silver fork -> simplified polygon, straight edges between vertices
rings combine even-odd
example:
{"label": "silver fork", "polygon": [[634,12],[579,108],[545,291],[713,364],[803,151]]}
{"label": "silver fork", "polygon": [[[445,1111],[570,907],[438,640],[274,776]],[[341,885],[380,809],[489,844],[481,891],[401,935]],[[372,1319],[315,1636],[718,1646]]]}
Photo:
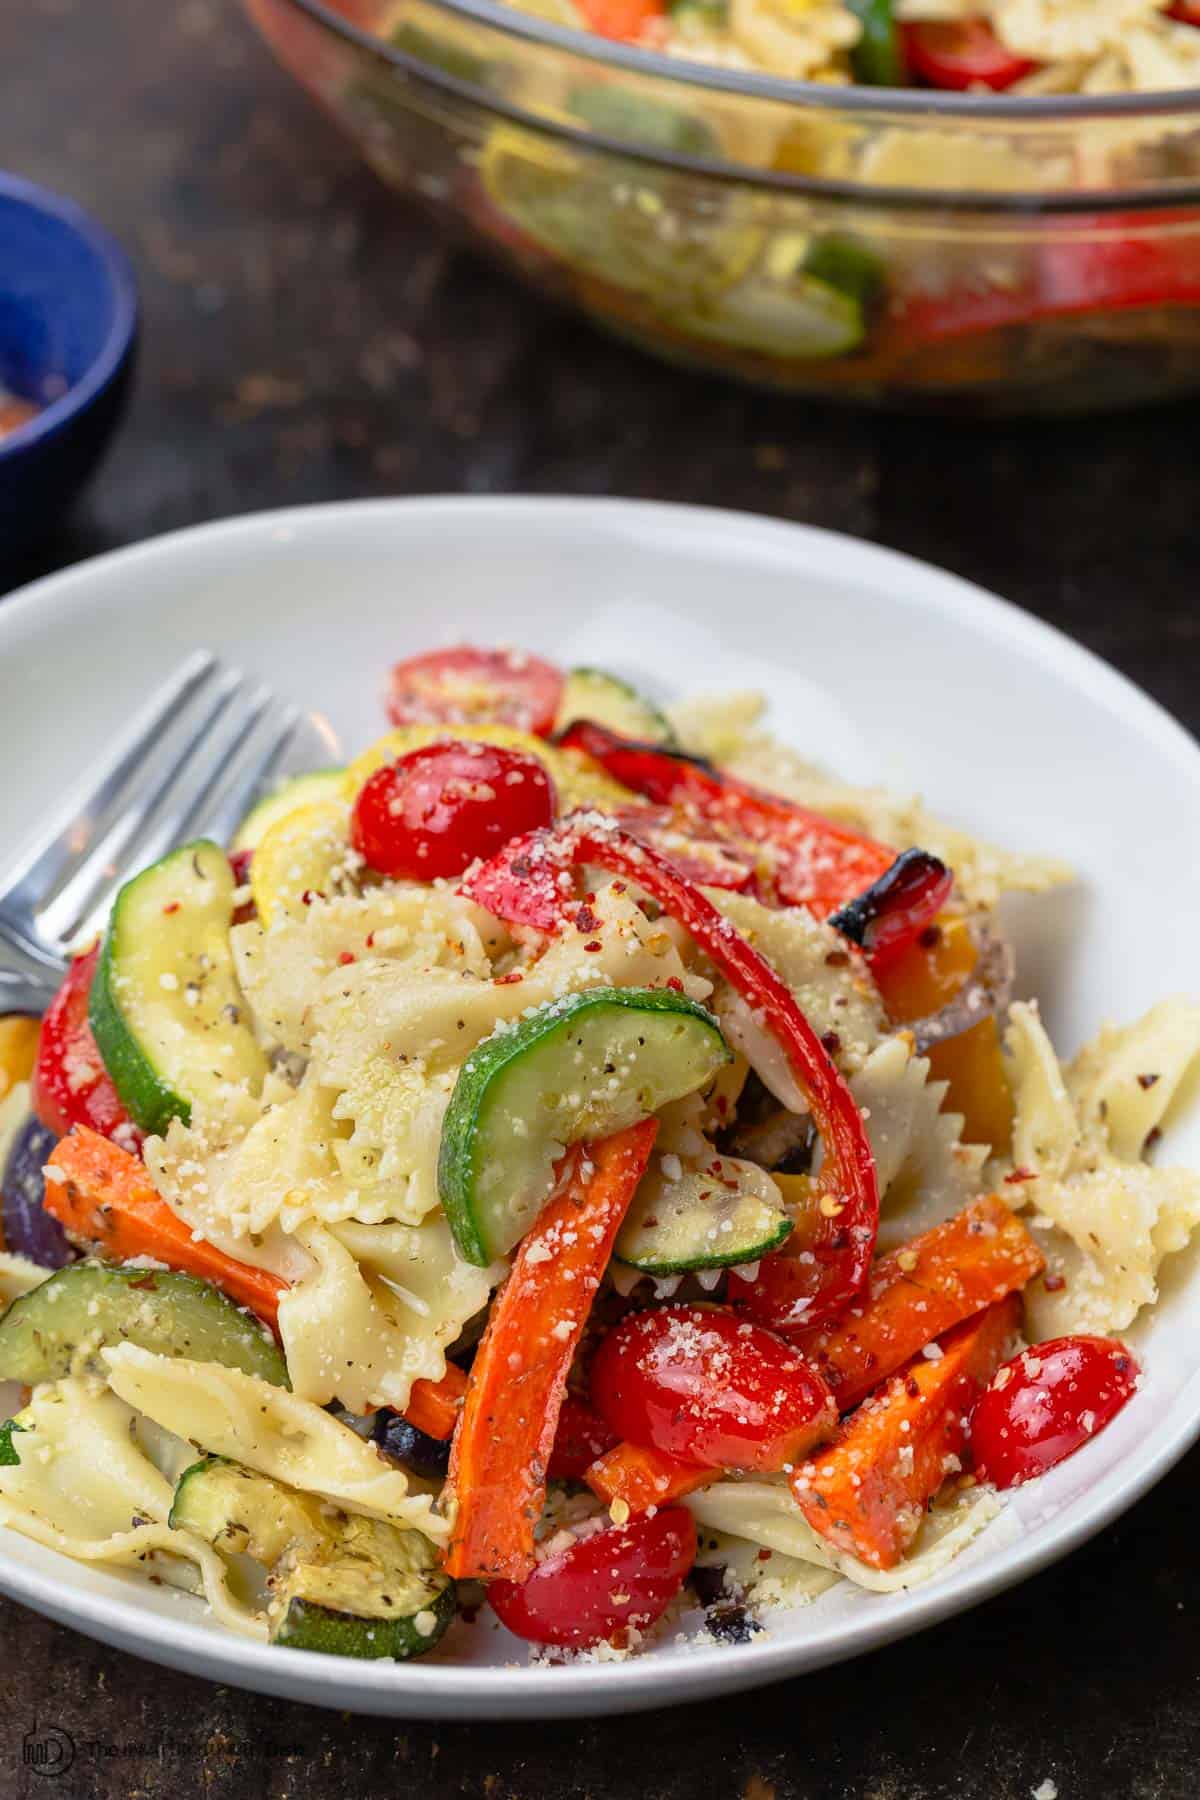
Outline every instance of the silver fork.
{"label": "silver fork", "polygon": [[132,724],[13,865],[0,875],[0,1012],[41,1012],[58,984],[72,946],[99,928],[121,883],[177,845],[199,835],[226,842],[253,801],[282,768],[306,720],[297,707],[280,701],[263,685],[204,650],[191,655],[153,695]]}

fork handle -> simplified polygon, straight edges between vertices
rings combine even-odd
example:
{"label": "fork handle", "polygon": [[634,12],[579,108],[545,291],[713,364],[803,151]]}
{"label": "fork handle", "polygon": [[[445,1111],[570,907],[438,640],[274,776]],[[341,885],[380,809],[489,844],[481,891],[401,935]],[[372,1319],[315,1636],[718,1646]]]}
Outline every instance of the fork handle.
{"label": "fork handle", "polygon": [[9,966],[0,966],[0,1014],[23,1014],[41,1016],[46,1010],[55,991],[55,985],[49,971],[42,972],[27,968]]}

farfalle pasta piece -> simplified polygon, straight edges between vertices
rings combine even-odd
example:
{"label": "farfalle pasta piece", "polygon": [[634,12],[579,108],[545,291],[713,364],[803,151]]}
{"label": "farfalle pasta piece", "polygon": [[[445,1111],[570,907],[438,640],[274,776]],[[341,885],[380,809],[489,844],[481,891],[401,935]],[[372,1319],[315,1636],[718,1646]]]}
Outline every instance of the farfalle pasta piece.
{"label": "farfalle pasta piece", "polygon": [[876,1160],[881,1206],[878,1247],[882,1254],[959,1212],[980,1190],[986,1148],[961,1143],[962,1116],[941,1111],[947,1084],[929,1080],[929,1061],[913,1055],[908,1038],[900,1034],[881,1043],[849,1085],[860,1108]]}
{"label": "farfalle pasta piece", "polygon": [[[769,908],[748,896],[706,888],[705,893],[736,929],[768,960],[791,990],[816,1033],[837,1039],[833,1053],[840,1068],[848,1075],[861,1067],[888,1029],[878,991],[858,955],[842,934],[801,908]],[[766,1071],[776,1071],[768,1084],[778,1095],[781,1086],[794,1095],[794,1082],[771,1040],[729,983],[720,982],[710,1002],[731,1042],[744,1052],[764,1080]]]}
{"label": "farfalle pasta piece", "polygon": [[1200,1005],[1180,997],[1158,1003],[1133,1024],[1122,1028],[1107,1023],[1064,1070],[1066,1086],[1084,1132],[1102,1132],[1113,1154],[1128,1161],[1141,1157],[1183,1083],[1200,1061]]}
{"label": "farfalle pasta piece", "polygon": [[0,1467],[0,1523],[79,1561],[148,1570],[173,1585],[201,1591],[220,1623],[243,1634],[266,1638],[265,1625],[231,1593],[222,1557],[191,1533],[174,1531],[167,1524],[174,1488],[141,1447],[138,1416],[130,1406],[93,1380],[69,1379],[39,1388],[17,1420],[11,1436],[18,1463]]}
{"label": "farfalle pasta piece", "polygon": [[318,1029],[313,1038],[313,1061],[325,1082],[344,1091],[369,1059],[382,1054],[397,1060],[420,1059],[430,1070],[457,1069],[481,1040],[534,1007],[590,986],[655,987],[674,981],[695,997],[706,997],[711,987],[686,970],[671,932],[646,918],[628,891],[610,883],[598,889],[592,911],[595,923],[585,932],[573,928],[551,943],[533,963],[511,969],[502,980],[486,980],[436,967],[420,973],[379,961],[348,967],[326,980],[317,1007]]}
{"label": "farfalle pasta piece", "polygon": [[415,1380],[439,1381],[445,1372],[445,1348],[485,1304],[502,1270],[484,1271],[459,1259],[446,1221],[438,1215],[419,1227],[352,1225],[331,1229],[309,1222],[296,1232],[312,1259],[313,1269],[280,1299],[278,1320],[293,1389],[300,1398],[322,1405],[336,1399],[354,1413],[385,1405],[403,1411]]}
{"label": "farfalle pasta piece", "polygon": [[928,1515],[914,1544],[896,1567],[883,1572],[836,1548],[810,1527],[785,1481],[724,1480],[684,1497],[683,1502],[702,1526],[726,1532],[770,1550],[836,1572],[858,1586],[876,1592],[897,1592],[924,1583],[940,1573],[1002,1510],[994,1491],[973,1489]]}
{"label": "farfalle pasta piece", "polygon": [[403,1470],[385,1462],[371,1445],[321,1407],[266,1382],[222,1365],[159,1355],[126,1342],[101,1351],[111,1389],[130,1406],[209,1453],[223,1456],[304,1492],[315,1493],[346,1510],[420,1530],[436,1542],[444,1541],[448,1530],[427,1496],[411,1493]]}
{"label": "farfalle pasta piece", "polygon": [[507,933],[487,912],[448,889],[412,885],[369,889],[361,895],[315,900],[298,915],[281,914],[268,931],[255,921],[234,927],[231,938],[239,979],[252,1009],[259,1034],[265,1042],[301,1054],[308,1052],[315,1023],[314,1010],[327,977],[337,969],[375,961],[419,969],[442,968],[483,978],[491,973],[491,958],[508,947]]}
{"label": "farfalle pasta piece", "polygon": [[[1014,1169],[1004,1191],[1014,1205],[1028,1204],[1034,1212],[1029,1224],[1047,1256],[1047,1274],[1026,1292],[1027,1316],[1033,1336],[1040,1338],[1077,1330],[1105,1333],[1124,1330],[1157,1296],[1162,1257],[1184,1247],[1200,1220],[1200,1176],[1186,1169],[1151,1166],[1138,1159],[1147,1137],[1158,1127],[1195,1057],[1197,1009],[1182,1000],[1159,1005],[1129,1028],[1106,1026],[1064,1074],[1034,1005],[1014,1005],[1004,1046],[1012,1061],[1015,1108]],[[1138,1075],[1160,1075],[1143,1085]]]}

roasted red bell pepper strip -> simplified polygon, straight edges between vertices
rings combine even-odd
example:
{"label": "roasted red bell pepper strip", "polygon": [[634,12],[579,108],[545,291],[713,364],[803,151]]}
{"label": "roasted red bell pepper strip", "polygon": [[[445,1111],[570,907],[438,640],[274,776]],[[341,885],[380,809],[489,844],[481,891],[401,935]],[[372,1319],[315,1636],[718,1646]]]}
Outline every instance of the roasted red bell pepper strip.
{"label": "roasted red bell pepper strip", "polygon": [[873,970],[884,965],[916,939],[934,921],[951,894],[953,875],[940,860],[924,850],[912,849],[904,852],[872,886],[830,916],[829,923],[863,950]]}
{"label": "roasted red bell pepper strip", "polygon": [[572,814],[558,829],[514,842],[463,884],[470,896],[507,921],[554,929],[570,911],[569,870],[588,863],[630,880],[687,930],[707,957],[732,984],[778,1042],[807,1101],[826,1154],[815,1190],[813,1212],[799,1253],[787,1258],[786,1250],[764,1260],[759,1273],[769,1284],[774,1265],[785,1265],[786,1303],[755,1304],[756,1284],[743,1283],[740,1295],[765,1323],[787,1327],[814,1326],[836,1318],[863,1287],[869,1270],[878,1226],[878,1193],[874,1160],[861,1115],[844,1080],[787,987],[768,962],[746,942],[697,887],[656,850],[638,842],[597,814]]}
{"label": "roasted red bell pepper strip", "polygon": [[129,1151],[139,1148],[143,1135],[132,1122],[103,1063],[88,1021],[89,994],[99,954],[98,945],[72,961],[61,985],[43,1019],[32,1081],[31,1102],[38,1119],[49,1129],[64,1137],[77,1124],[119,1141]]}
{"label": "roasted red bell pepper strip", "polygon": [[806,906],[822,917],[872,885],[895,861],[895,851],[794,803],[718,771],[700,760],[631,741],[589,721],[577,721],[563,734],[562,743],[583,750],[623,784],[657,803],[673,806],[709,828],[729,835],[735,848],[739,843],[760,846],[766,853],[772,885],[780,902]]}
{"label": "roasted red bell pepper strip", "polygon": [[647,1164],[658,1128],[653,1117],[595,1144],[573,1150],[567,1177],[522,1242],[509,1277],[497,1295],[469,1377],[466,1398],[453,1441],[448,1482],[453,1523],[444,1566],[455,1577],[525,1579],[534,1567],[534,1531],[544,1504],[545,1486],[571,1363],[625,1212]]}

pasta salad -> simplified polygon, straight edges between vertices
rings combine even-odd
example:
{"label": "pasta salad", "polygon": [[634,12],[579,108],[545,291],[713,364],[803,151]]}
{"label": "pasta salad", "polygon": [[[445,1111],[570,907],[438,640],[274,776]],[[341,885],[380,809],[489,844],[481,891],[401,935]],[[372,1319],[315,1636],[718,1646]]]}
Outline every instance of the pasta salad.
{"label": "pasta salad", "polygon": [[1200,1049],[1200,1005],[1169,999],[1060,1062],[1033,1002],[1012,1000],[1013,958],[997,920],[1000,897],[1069,880],[1062,864],[986,845],[933,818],[919,801],[841,784],[775,743],[750,695],[658,708],[612,674],[466,647],[408,659],[390,673],[390,731],[347,766],[294,777],[255,805],[231,844],[187,843],[124,885],[100,942],[81,947],[43,1021],[0,1020],[1,1379],[22,1390],[0,1432],[0,1523],[80,1561],[113,1565],[196,1592],[229,1630],[297,1650],[400,1660],[503,1626],[548,1658],[628,1656],[678,1626],[690,1641],[744,1641],[836,1582],[887,1593],[933,1577],[1001,1511],[1004,1495],[1085,1445],[1137,1392],[1140,1363],[1121,1335],[1156,1298],[1159,1267],[1200,1222],[1200,1175],[1151,1160],[1161,1125]]}

